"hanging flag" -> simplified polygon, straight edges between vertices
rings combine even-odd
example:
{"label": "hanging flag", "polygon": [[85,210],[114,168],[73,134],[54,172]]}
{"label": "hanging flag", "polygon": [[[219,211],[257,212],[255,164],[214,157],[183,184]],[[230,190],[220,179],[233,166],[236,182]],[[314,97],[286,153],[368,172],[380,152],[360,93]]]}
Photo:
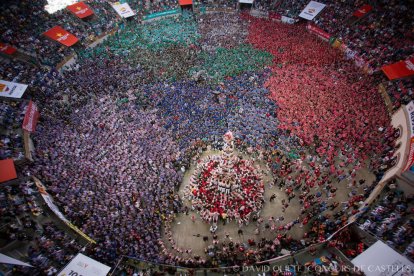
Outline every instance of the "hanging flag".
{"label": "hanging flag", "polygon": [[86,4],[83,2],[79,2],[72,5],[67,6],[67,9],[74,14],[79,18],[83,19],[94,14],[93,10]]}
{"label": "hanging flag", "polygon": [[373,7],[367,4],[364,5],[356,11],[354,12],[353,16],[358,17],[356,18],[361,18],[363,17],[370,12],[373,8]]}
{"label": "hanging flag", "polygon": [[14,54],[17,50],[17,49],[11,46],[4,44],[0,42],[0,52],[5,54],[10,55]]}
{"label": "hanging flag", "polygon": [[414,74],[414,58],[413,58],[395,63],[388,65],[383,66],[382,69],[383,73],[390,79],[388,80],[392,80],[413,76]]}
{"label": "hanging flag", "polygon": [[28,107],[26,111],[24,119],[22,128],[25,130],[27,130],[29,132],[34,132],[40,115],[38,109],[36,105],[33,101],[30,100]]}
{"label": "hanging flag", "polygon": [[78,42],[78,38],[72,34],[65,30],[59,26],[55,26],[43,34],[46,36],[53,40],[54,40],[68,47],[72,46],[73,45]]}
{"label": "hanging flag", "polygon": [[0,183],[2,183],[17,178],[17,175],[13,159],[3,159],[5,160],[0,160]]}
{"label": "hanging flag", "polygon": [[310,1],[306,7],[304,9],[299,15],[299,17],[301,17],[305,19],[310,20],[314,19],[322,10],[327,5],[314,1]]}
{"label": "hanging flag", "polygon": [[0,80],[0,97],[19,98],[21,98],[26,90],[28,86],[29,85],[17,83]]}
{"label": "hanging flag", "polygon": [[117,2],[113,4],[112,5],[112,6],[116,12],[117,12],[119,16],[123,18],[127,18],[135,15],[131,8],[130,7],[128,3],[121,3]]}

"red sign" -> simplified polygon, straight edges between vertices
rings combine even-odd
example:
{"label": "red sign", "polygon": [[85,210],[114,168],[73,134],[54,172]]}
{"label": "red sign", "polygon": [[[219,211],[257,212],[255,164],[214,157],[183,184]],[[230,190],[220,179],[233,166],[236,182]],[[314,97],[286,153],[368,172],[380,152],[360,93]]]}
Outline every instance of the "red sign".
{"label": "red sign", "polygon": [[17,174],[15,168],[14,163],[12,159],[6,159],[4,160],[0,160],[0,183],[4,182],[17,178]]}
{"label": "red sign", "polygon": [[356,11],[354,12],[353,16],[360,18],[365,16],[367,14],[373,9],[371,5],[365,4],[367,5],[364,5]]}
{"label": "red sign", "polygon": [[8,55],[11,55],[17,51],[17,49],[8,45],[4,44],[0,42],[0,52]]}
{"label": "red sign", "polygon": [[30,132],[34,132],[36,127],[37,122],[40,115],[37,107],[35,103],[31,101],[30,101],[26,112],[25,115],[22,128]]}
{"label": "red sign", "polygon": [[78,38],[72,34],[68,32],[62,28],[58,26],[55,26],[43,34],[46,36],[64,45],[69,47],[73,45],[77,42],[78,42]]}
{"label": "red sign", "polygon": [[90,7],[83,2],[79,2],[72,5],[68,6],[67,5],[67,9],[74,14],[79,18],[84,18],[93,15],[94,13]]}
{"label": "red sign", "polygon": [[324,39],[329,40],[331,36],[331,35],[321,29],[315,25],[311,24],[309,24],[308,23],[307,28],[310,32],[314,33],[320,37]]}
{"label": "red sign", "polygon": [[193,5],[192,0],[179,0],[179,4],[180,6],[187,5],[192,5],[192,3]]}
{"label": "red sign", "polygon": [[387,77],[391,80],[393,80],[407,77],[412,76],[414,75],[414,58],[411,58],[411,59],[403,61],[398,62],[390,65],[386,65],[382,67],[382,70]]}

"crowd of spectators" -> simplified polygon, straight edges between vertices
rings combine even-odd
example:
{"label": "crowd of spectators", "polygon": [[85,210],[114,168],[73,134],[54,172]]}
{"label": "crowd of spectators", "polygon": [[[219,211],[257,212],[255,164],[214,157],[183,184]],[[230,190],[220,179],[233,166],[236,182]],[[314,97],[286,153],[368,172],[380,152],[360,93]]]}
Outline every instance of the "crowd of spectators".
{"label": "crowd of spectators", "polygon": [[360,228],[369,232],[385,242],[390,246],[396,249],[408,257],[412,260],[414,259],[414,252],[411,238],[413,235],[414,228],[413,205],[413,194],[409,193],[408,194],[401,190],[394,181],[387,186],[386,190],[381,196],[380,200],[368,208],[367,207],[364,213],[360,215],[358,222],[360,224]]}
{"label": "crowd of spectators", "polygon": [[28,104],[24,102],[2,101],[0,103],[0,160],[7,159],[12,159],[18,161],[24,159],[24,147],[23,134],[21,130],[21,125],[23,121],[24,113],[24,107]]}
{"label": "crowd of spectators", "polygon": [[[26,83],[35,87],[27,93],[41,103],[42,119],[34,136],[35,161],[28,171],[42,179],[68,219],[99,243],[88,250],[90,256],[112,266],[122,254],[149,261],[188,266],[208,266],[244,264],[278,256],[284,248],[294,252],[314,243],[321,242],[347,222],[348,216],[355,214],[372,187],[355,181],[356,172],[369,160],[369,168],[377,174],[376,184],[385,170],[393,166],[394,134],[373,78],[365,76],[326,43],[306,32],[302,25],[294,26],[250,17],[221,13],[198,16],[197,21],[187,14],[179,19],[167,19],[141,25],[138,21],[126,22],[126,26],[103,43],[88,51],[77,48],[79,59],[62,76],[49,69],[33,67],[16,61],[12,66],[1,66],[2,79]],[[222,148],[221,137],[228,130],[233,130],[236,146],[240,151],[254,153],[267,162],[277,180],[273,185],[278,185],[289,198],[282,208],[301,208],[301,216],[291,221],[274,218],[265,223],[261,217],[253,218],[258,233],[265,231],[273,234],[274,238],[242,243],[214,238],[215,244],[206,250],[207,258],[192,254],[189,249],[180,249],[171,241],[163,242],[162,226],[170,236],[174,214],[185,211],[176,192],[186,171],[206,144],[218,149]],[[43,1],[13,5],[6,1],[4,22],[20,22],[16,24],[1,23],[2,41],[23,49],[34,48],[41,64],[54,65],[72,52],[40,37],[41,33],[55,25],[61,25],[86,43],[90,34],[97,36],[112,29],[117,19],[106,1],[88,2],[99,17],[83,22],[63,10],[52,16],[43,11]],[[30,262],[47,273],[52,274],[82,248],[66,234],[48,224],[29,251]],[[1,103],[1,117],[6,123],[15,120],[21,124],[22,108]],[[277,8],[290,11],[286,15],[294,17],[306,3],[302,1],[285,1]],[[352,189],[342,206],[336,200],[337,185],[347,184]],[[5,138],[1,159],[9,157],[18,146]],[[392,92],[407,102],[412,96],[412,87],[404,82],[404,91]],[[289,232],[294,227],[304,227],[305,231],[302,241],[293,239]],[[172,8],[174,3],[156,3],[149,5],[154,12]],[[339,8],[332,4],[325,14],[338,13]],[[386,237],[398,244],[400,237]],[[401,48],[400,57],[411,49]],[[399,204],[404,200],[392,194]],[[139,8],[149,3],[136,2]]]}
{"label": "crowd of spectators", "polygon": [[77,18],[66,9],[61,10],[51,15],[43,9],[48,1],[43,0],[41,1],[24,1],[17,4],[12,1],[2,1],[1,8],[4,12],[2,14],[2,23],[0,24],[1,36],[1,42],[9,44],[24,52],[34,56],[43,65],[53,66],[60,62],[66,57],[74,53],[73,49],[63,46],[58,45],[56,42],[48,40],[42,33],[57,25],[63,28],[76,36],[82,43],[87,44],[91,42],[91,38],[99,36],[113,29],[115,24],[118,20],[115,13],[110,5],[105,1],[98,0],[88,1],[95,14],[93,18],[83,21]]}
{"label": "crowd of spectators", "polygon": [[[0,248],[15,248],[14,252],[19,252],[25,257],[23,261],[32,265],[34,267],[14,266],[9,266],[2,264],[0,271],[14,275],[55,275],[57,271],[67,263],[82,247],[76,240],[67,233],[67,229],[63,230],[51,222],[49,216],[39,200],[40,197],[36,187],[32,181],[22,179],[16,184],[3,186],[0,192],[0,199],[1,204],[0,209],[1,218],[0,239]],[[9,246],[12,242],[14,246]],[[8,256],[8,252],[4,252]]]}

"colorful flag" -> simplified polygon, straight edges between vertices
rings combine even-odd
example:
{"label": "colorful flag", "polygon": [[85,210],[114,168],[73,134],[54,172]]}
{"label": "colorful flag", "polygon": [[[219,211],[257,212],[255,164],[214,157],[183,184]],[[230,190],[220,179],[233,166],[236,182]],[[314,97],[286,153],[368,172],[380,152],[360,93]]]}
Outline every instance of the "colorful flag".
{"label": "colorful flag", "polygon": [[67,9],[74,14],[79,18],[84,18],[90,16],[94,14],[93,10],[87,5],[83,2],[79,2],[72,5],[67,6]]}
{"label": "colorful flag", "polygon": [[392,80],[413,76],[414,74],[414,58],[413,58],[395,63],[388,65],[382,66],[382,70],[387,77],[391,80]]}
{"label": "colorful flag", "polygon": [[43,34],[46,36],[53,40],[54,40],[68,47],[72,46],[73,45],[78,42],[78,38],[72,34],[65,30],[59,26],[55,26]]}

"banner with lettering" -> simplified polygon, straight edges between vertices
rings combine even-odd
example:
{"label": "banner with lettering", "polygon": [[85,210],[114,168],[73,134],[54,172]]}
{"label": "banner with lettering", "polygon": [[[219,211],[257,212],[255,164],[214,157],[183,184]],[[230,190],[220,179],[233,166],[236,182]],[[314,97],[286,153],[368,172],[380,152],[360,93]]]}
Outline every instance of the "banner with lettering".
{"label": "banner with lettering", "polygon": [[44,33],[45,36],[49,37],[49,38],[58,42],[68,47],[72,46],[73,45],[78,42],[78,38],[72,34],[65,30],[59,26],[55,26],[49,30]]}
{"label": "banner with lettering", "polygon": [[28,86],[29,85],[17,83],[1,80],[0,81],[0,97],[17,98],[21,98],[26,90]]}
{"label": "banner with lettering", "polygon": [[403,171],[409,170],[414,164],[414,101],[411,101],[408,105],[404,106],[408,114],[409,125],[410,135],[409,149],[409,153],[405,167]]}
{"label": "banner with lettering", "polygon": [[412,58],[407,60],[394,63],[390,65],[386,65],[382,67],[382,70],[387,77],[391,80],[392,80],[413,76],[414,74],[414,58]]}
{"label": "banner with lettering", "polygon": [[13,47],[0,42],[0,52],[4,54],[10,55],[14,54],[17,50],[17,49]]}
{"label": "banner with lettering", "polygon": [[28,131],[29,132],[34,132],[39,118],[40,116],[39,111],[37,106],[34,102],[30,100],[29,104],[27,108],[23,122],[23,126],[22,127],[23,129]]}
{"label": "banner with lettering", "polygon": [[113,4],[112,5],[112,6],[116,12],[117,12],[119,16],[123,18],[127,18],[136,15],[130,7],[128,3],[121,3],[117,2]]}
{"label": "banner with lettering", "polygon": [[365,4],[356,11],[353,13],[353,17],[354,16],[358,18],[362,18],[363,17],[370,12],[373,8],[373,7],[367,4]]}
{"label": "banner with lettering", "polygon": [[61,276],[106,276],[112,267],[107,266],[85,255],[79,253],[56,275]]}
{"label": "banner with lettering", "polygon": [[86,4],[83,2],[79,2],[72,5],[67,6],[67,9],[79,18],[83,19],[94,14],[93,10]]}
{"label": "banner with lettering", "polygon": [[307,29],[311,32],[317,35],[321,38],[328,41],[331,37],[332,36],[315,25],[310,23],[307,25]]}
{"label": "banner with lettering", "polygon": [[303,11],[298,16],[308,20],[313,20],[322,10],[327,5],[314,1],[310,1]]}

